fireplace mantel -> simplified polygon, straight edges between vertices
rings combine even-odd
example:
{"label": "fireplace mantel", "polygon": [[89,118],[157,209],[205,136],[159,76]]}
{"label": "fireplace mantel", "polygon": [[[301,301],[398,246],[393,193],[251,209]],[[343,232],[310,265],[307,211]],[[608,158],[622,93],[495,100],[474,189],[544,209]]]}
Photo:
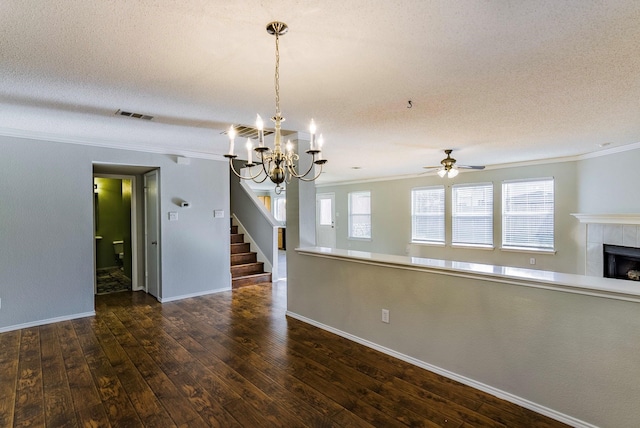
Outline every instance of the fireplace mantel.
{"label": "fireplace mantel", "polygon": [[571,215],[577,218],[581,223],[594,224],[613,224],[636,225],[640,225],[640,214],[594,214],[572,213]]}

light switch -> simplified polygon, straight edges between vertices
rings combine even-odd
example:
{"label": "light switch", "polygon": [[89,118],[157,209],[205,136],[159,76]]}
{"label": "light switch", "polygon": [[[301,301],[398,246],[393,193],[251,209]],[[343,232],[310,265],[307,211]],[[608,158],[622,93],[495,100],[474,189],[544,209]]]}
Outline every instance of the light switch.
{"label": "light switch", "polygon": [[178,219],[178,212],[169,212],[168,215],[169,221],[177,221]]}
{"label": "light switch", "polygon": [[224,210],[214,210],[214,218],[223,218],[224,216]]}

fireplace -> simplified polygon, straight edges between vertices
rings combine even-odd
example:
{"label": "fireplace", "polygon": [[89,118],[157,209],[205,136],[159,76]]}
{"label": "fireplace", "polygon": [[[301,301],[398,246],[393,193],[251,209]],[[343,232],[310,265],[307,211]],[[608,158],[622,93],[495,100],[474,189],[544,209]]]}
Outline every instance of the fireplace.
{"label": "fireplace", "polygon": [[640,248],[628,247],[614,245],[604,244],[603,249],[604,256],[603,260],[604,273],[604,277],[640,281]]}

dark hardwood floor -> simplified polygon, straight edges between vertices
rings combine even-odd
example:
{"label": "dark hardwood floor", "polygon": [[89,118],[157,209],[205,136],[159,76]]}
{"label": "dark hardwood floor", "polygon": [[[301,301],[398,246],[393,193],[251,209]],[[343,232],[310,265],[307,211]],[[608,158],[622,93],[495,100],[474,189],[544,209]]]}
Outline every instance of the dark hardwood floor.
{"label": "dark hardwood floor", "polygon": [[0,334],[0,427],[211,427],[262,427],[266,426],[357,427],[433,426],[460,427],[556,427],[564,425],[532,412],[285,316],[286,288],[281,285],[252,287],[162,305],[142,292],[96,296],[96,316]]}

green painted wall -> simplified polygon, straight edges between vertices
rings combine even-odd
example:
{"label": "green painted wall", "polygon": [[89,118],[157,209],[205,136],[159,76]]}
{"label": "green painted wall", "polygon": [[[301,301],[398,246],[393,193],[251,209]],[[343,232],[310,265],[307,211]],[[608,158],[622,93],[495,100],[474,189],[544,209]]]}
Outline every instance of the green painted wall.
{"label": "green painted wall", "polygon": [[125,241],[125,255],[124,266],[126,275],[131,277],[131,221],[130,217],[131,207],[131,180],[126,180],[96,177],[93,182],[97,184],[96,221],[96,235],[103,238],[96,241],[96,265],[97,269],[117,266],[113,243],[115,241],[121,240]]}

